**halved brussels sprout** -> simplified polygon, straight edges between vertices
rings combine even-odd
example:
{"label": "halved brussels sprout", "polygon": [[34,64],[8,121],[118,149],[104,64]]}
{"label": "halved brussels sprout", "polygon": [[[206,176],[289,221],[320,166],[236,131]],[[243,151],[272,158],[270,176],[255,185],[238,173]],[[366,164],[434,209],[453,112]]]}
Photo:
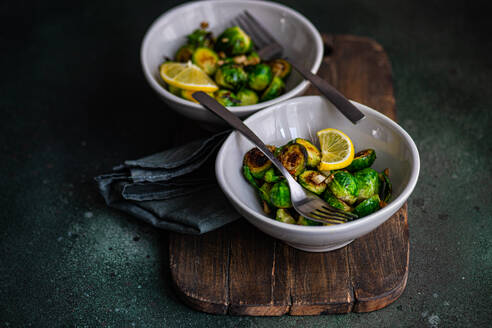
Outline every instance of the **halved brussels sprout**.
{"label": "halved brussels sprout", "polygon": [[358,197],[358,201],[364,200],[369,198],[375,194],[377,194],[379,190],[379,179],[378,172],[373,169],[369,167],[358,171],[353,174],[356,180],[359,192]]}
{"label": "halved brussels sprout", "polygon": [[272,205],[270,198],[270,193],[272,186],[271,184],[267,183],[263,183],[263,185],[258,189],[259,191],[260,198],[269,205]]}
{"label": "halved brussels sprout", "polygon": [[360,203],[354,208],[353,212],[358,215],[359,218],[366,216],[380,209],[380,199],[378,195],[376,194]]}
{"label": "halved brussels sprout", "polygon": [[260,188],[257,183],[250,170],[248,166],[247,165],[243,165],[243,175],[248,182],[254,187],[258,189]]}
{"label": "halved brussels sprout", "polygon": [[244,157],[243,161],[243,165],[248,167],[253,177],[258,179],[262,179],[265,173],[272,165],[271,161],[264,155],[262,151],[255,147],[247,152]]}
{"label": "halved brussels sprout", "polygon": [[192,62],[202,69],[206,74],[211,75],[215,73],[218,63],[219,58],[217,54],[211,49],[206,47],[200,47],[195,50],[192,56]]}
{"label": "halved brussels sprout", "polygon": [[257,103],[258,103],[258,95],[252,90],[243,88],[237,93],[237,97],[240,102],[240,106],[253,105]]}
{"label": "halved brussels sprout", "polygon": [[333,194],[330,189],[327,189],[323,194],[323,199],[330,205],[338,209],[342,210],[346,212],[350,212],[352,209],[351,207],[341,200],[337,198]]}
{"label": "halved brussels sprout", "polygon": [[285,85],[282,79],[278,77],[274,76],[276,77],[273,77],[272,81],[268,87],[263,93],[260,99],[262,101],[267,101],[275,98],[281,95],[285,89]]}
{"label": "halved brussels sprout", "polygon": [[184,45],[179,48],[174,57],[175,57],[175,61],[180,62],[187,62],[190,60],[191,60],[195,47],[191,45],[187,44],[188,45]]}
{"label": "halved brussels sprout", "polygon": [[307,154],[306,150],[302,145],[296,144],[285,145],[282,150],[279,156],[279,159],[283,166],[288,170],[291,175],[296,176],[300,175],[305,169],[307,160]]}
{"label": "halved brussels sprout", "polygon": [[292,68],[290,63],[283,59],[277,59],[270,61],[269,64],[272,70],[274,76],[277,76],[283,79],[287,77],[291,72]]}
{"label": "halved brussels sprout", "polygon": [[215,74],[215,81],[218,85],[228,89],[237,90],[241,88],[246,84],[247,80],[247,75],[241,66],[232,64],[226,64],[228,65],[223,65],[218,68]]}
{"label": "halved brussels sprout", "polygon": [[247,53],[253,48],[253,43],[250,37],[238,26],[234,26],[226,29],[222,34],[218,36],[216,43],[216,50],[225,52],[228,55],[238,55]]}
{"label": "halved brussels sprout", "polygon": [[383,203],[383,207],[388,203],[391,198],[392,192],[392,185],[389,179],[389,170],[387,167],[383,172],[378,174],[380,183],[379,185],[379,189],[378,193],[380,198]]}
{"label": "halved brussels sprout", "polygon": [[276,183],[275,183],[271,189],[270,192],[270,200],[273,205],[278,208],[288,208],[292,207],[292,205],[290,197],[290,191],[288,185],[286,181],[280,181]]}
{"label": "halved brussels sprout", "polygon": [[372,149],[366,149],[356,153],[352,162],[346,169],[351,172],[353,172],[366,168],[370,167],[374,162],[376,158],[376,154],[374,150]]}
{"label": "halved brussels sprout", "polygon": [[310,142],[309,141],[302,138],[295,138],[295,143],[301,144],[306,149],[308,157],[307,163],[307,167],[308,166],[312,168],[317,168],[317,167],[321,160],[321,154],[317,147],[315,146]]}
{"label": "halved brussels sprout", "polygon": [[259,64],[261,61],[261,60],[257,52],[253,51],[246,57],[246,62],[243,64],[246,65],[246,66]]}
{"label": "halved brussels sprout", "polygon": [[187,36],[188,42],[188,44],[193,46],[196,47],[205,47],[212,48],[213,46],[213,37],[211,32],[203,29],[197,29]]}
{"label": "halved brussels sprout", "polygon": [[317,171],[307,170],[300,174],[298,178],[298,182],[306,189],[318,195],[323,193],[327,186],[326,181],[325,183],[326,177]]}
{"label": "halved brussels sprout", "polygon": [[258,64],[254,66],[251,66],[248,71],[248,86],[252,89],[256,91],[261,91],[268,87],[272,79],[272,74],[271,69],[268,65],[264,64]]}
{"label": "halved brussels sprout", "polygon": [[356,202],[358,194],[358,188],[356,180],[353,175],[348,172],[344,171],[337,171],[333,174],[333,178],[328,187],[335,196],[339,199],[345,202],[350,205],[354,204]]}
{"label": "halved brussels sprout", "polygon": [[282,208],[278,208],[276,212],[276,217],[274,218],[278,221],[291,224],[295,224],[296,222],[295,220],[287,210]]}
{"label": "halved brussels sprout", "polygon": [[224,106],[236,106],[240,105],[240,101],[237,97],[233,92],[229,90],[219,89],[219,90],[215,92],[214,96],[217,101]]}
{"label": "halved brussels sprout", "polygon": [[263,178],[266,182],[273,183],[280,181],[282,178],[282,176],[276,173],[278,172],[276,170],[273,166],[266,171],[264,176]]}
{"label": "halved brussels sprout", "polygon": [[297,225],[312,226],[321,226],[322,224],[322,223],[308,219],[300,215],[297,221]]}

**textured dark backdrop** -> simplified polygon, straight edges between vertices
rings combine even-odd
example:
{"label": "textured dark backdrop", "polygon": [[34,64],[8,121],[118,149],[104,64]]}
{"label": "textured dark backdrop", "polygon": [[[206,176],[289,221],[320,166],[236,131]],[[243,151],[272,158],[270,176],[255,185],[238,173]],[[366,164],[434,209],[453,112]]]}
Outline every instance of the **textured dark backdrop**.
{"label": "textured dark backdrop", "polygon": [[409,221],[411,237],[410,273],[406,290],[400,299],[389,307],[373,313],[314,317],[251,318],[207,315],[189,309],[176,299],[169,285],[166,233],[148,227],[127,216],[106,207],[94,188],[92,177],[129,158],[137,158],[163,149],[175,143],[173,126],[183,120],[167,108],[146,84],[139,64],[139,47],[144,33],[155,17],[180,2],[176,1],[38,1],[1,1],[0,6],[0,177],[0,327],[37,326],[139,326],[193,327],[212,326],[249,327],[347,327],[426,327],[479,327],[491,323],[492,251],[491,246],[492,188],[491,89],[491,46],[489,14],[481,3],[469,1],[334,1],[293,0],[281,2],[305,14],[321,32],[348,33],[372,37],[383,45],[392,61],[399,122],[414,138],[421,153],[422,166],[420,180],[409,202]]}

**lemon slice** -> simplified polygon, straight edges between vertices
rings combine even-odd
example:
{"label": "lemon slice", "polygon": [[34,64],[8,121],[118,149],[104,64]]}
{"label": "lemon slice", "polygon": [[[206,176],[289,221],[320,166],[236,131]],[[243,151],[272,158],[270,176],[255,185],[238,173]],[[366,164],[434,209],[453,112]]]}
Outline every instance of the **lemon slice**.
{"label": "lemon slice", "polygon": [[340,169],[350,165],[354,157],[354,148],[350,138],[341,131],[332,128],[328,128],[317,132],[320,144],[321,152],[321,161],[318,168],[321,171]]}
{"label": "lemon slice", "polygon": [[163,80],[170,85],[182,89],[196,91],[213,92],[219,89],[218,87],[214,82],[206,73],[197,66],[191,63],[166,62],[160,66],[160,74]]}

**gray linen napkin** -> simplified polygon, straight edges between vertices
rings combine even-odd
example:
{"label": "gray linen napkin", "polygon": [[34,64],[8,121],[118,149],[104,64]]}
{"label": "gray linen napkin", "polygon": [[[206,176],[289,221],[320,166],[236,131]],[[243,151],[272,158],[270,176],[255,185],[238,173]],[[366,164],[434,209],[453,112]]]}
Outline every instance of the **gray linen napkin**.
{"label": "gray linen napkin", "polygon": [[218,147],[226,137],[228,130],[205,139],[197,140],[187,144],[136,160],[128,160],[113,169],[112,173],[101,175],[95,178],[99,191],[104,198],[108,206],[122,210],[156,227],[177,232],[193,234],[201,234],[218,228],[241,217],[232,207],[227,200],[216,182],[214,171],[214,155]]}

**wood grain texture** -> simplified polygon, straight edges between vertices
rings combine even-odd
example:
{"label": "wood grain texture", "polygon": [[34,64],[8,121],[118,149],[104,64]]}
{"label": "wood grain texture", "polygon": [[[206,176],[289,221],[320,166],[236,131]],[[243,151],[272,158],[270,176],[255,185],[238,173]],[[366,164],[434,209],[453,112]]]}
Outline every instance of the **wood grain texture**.
{"label": "wood grain texture", "polygon": [[[309,253],[294,249],[264,234],[242,219],[218,230],[201,236],[195,236],[173,233],[169,234],[169,257],[172,282],[180,298],[192,308],[209,313],[257,316],[302,315],[312,315],[354,312],[369,312],[382,308],[395,301],[402,293],[406,285],[408,275],[409,251],[407,209],[406,204],[380,227],[339,250],[325,253]],[[371,39],[349,35],[324,35],[325,55],[319,74],[349,98],[374,108],[396,121],[396,112],[390,63],[381,45]],[[310,88],[306,94],[318,94],[316,90]]]}

